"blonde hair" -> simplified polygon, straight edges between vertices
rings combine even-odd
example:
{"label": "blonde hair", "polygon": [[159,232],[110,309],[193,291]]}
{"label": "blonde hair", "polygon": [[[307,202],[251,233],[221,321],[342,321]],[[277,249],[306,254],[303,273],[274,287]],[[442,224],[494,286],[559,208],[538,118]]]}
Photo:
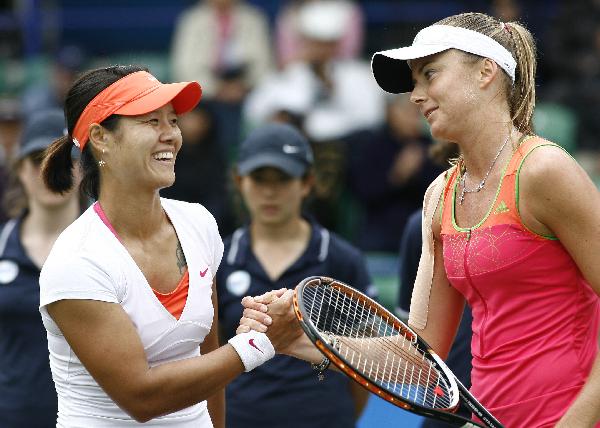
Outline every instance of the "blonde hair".
{"label": "blonde hair", "polygon": [[506,74],[506,91],[512,122],[519,131],[525,134],[533,134],[532,118],[535,105],[536,48],[533,36],[523,25],[517,22],[504,23],[493,17],[480,13],[464,13],[445,18],[437,22],[438,25],[447,25],[459,27],[479,32],[493,39],[507,49],[514,56],[517,65],[514,85]]}

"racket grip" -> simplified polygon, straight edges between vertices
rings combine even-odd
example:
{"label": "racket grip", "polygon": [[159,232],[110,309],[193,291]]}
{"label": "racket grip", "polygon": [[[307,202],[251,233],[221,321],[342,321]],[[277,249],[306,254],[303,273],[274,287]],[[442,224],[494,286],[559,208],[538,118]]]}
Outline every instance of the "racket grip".
{"label": "racket grip", "polygon": [[254,331],[239,334],[229,339],[228,343],[231,344],[238,354],[244,366],[246,373],[261,365],[275,356],[275,350],[271,342],[265,333]]}

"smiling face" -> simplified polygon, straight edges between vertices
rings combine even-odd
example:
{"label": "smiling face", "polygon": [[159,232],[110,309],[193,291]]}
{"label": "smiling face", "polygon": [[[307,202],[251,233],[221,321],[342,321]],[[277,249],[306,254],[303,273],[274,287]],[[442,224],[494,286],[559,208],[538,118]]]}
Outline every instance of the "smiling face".
{"label": "smiling face", "polygon": [[283,225],[295,219],[300,217],[302,201],[310,193],[311,183],[309,179],[291,177],[279,169],[271,167],[264,167],[252,171],[248,176],[237,176],[237,184],[253,222],[257,222],[266,225]]}
{"label": "smiling face", "polygon": [[137,116],[122,116],[114,132],[107,131],[104,142],[105,152],[97,150],[97,159],[107,163],[101,167],[101,174],[106,176],[106,182],[115,182],[120,186],[142,191],[147,190],[155,191],[172,185],[175,179],[174,165],[176,156],[182,145],[182,139],[177,116],[170,103],[152,112]]}
{"label": "smiling face", "polygon": [[452,49],[434,55],[409,61],[413,75],[414,88],[410,96],[411,101],[417,105],[431,127],[432,136],[438,140],[455,141],[458,135],[472,124],[473,113],[478,111],[482,106],[478,82],[479,61],[476,57],[468,56],[457,50]]}

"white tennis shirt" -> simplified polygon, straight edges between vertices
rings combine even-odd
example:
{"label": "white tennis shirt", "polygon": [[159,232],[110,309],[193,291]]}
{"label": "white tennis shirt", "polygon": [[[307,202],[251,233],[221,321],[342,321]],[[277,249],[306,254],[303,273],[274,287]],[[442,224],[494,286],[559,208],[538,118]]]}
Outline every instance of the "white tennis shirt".
{"label": "white tennis shirt", "polygon": [[[200,355],[199,346],[210,331],[214,312],[211,299],[212,283],[223,254],[223,244],[214,218],[203,206],[162,198],[161,202],[176,231],[188,264],[189,274],[189,294],[181,317],[178,321],[159,301],[141,271],[125,248],[91,207],[87,210],[59,236],[43,267],[40,278],[40,310],[47,333],[51,369],[58,396],[58,427],[116,427],[141,425],[117,406],[97,383],[79,360],[46,310],[46,304],[65,299],[87,299],[120,304],[131,319],[139,334],[150,366]],[[194,427],[206,428],[212,425],[205,401],[191,407],[147,422],[143,426]]]}

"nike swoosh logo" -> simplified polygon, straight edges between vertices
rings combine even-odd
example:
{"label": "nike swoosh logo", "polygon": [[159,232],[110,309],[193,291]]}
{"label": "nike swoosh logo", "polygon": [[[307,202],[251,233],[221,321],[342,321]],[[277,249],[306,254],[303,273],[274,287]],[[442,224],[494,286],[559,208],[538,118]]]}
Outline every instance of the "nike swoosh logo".
{"label": "nike swoosh logo", "polygon": [[250,345],[251,346],[258,350],[260,352],[264,354],[264,352],[259,348],[258,348],[254,342],[254,340],[252,337],[248,342]]}
{"label": "nike swoosh logo", "polygon": [[301,151],[300,147],[295,146],[287,144],[284,144],[282,148],[284,152],[284,153],[291,154],[297,153]]}
{"label": "nike swoosh logo", "polygon": [[200,275],[201,277],[205,277],[206,274],[208,270],[208,266],[204,271],[200,271]]}

